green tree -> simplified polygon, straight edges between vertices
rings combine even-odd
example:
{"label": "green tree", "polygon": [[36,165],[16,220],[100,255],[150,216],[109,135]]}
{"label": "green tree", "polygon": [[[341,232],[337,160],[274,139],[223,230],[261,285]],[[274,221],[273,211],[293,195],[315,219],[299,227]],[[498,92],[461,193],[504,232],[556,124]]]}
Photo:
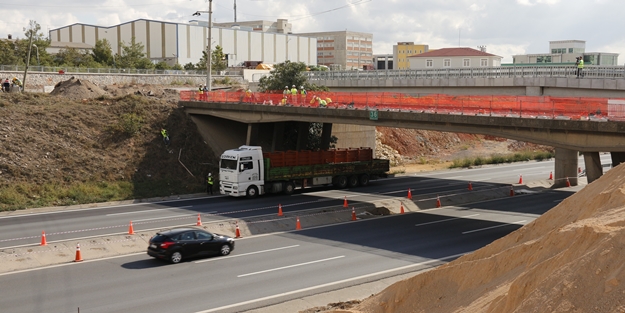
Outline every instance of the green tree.
{"label": "green tree", "polygon": [[171,68],[174,70],[183,70],[183,67],[178,63],[177,63]]}
{"label": "green tree", "polygon": [[94,61],[99,63],[103,65],[113,66],[114,62],[112,49],[110,43],[107,39],[102,39],[97,41],[92,51],[92,56]]}
{"label": "green tree", "polygon": [[311,91],[320,91],[318,90],[328,91],[329,89],[324,86],[319,86],[309,83],[304,73],[307,71],[307,66],[302,62],[291,62],[287,60],[283,63],[276,64],[270,72],[270,75],[261,78],[258,87],[261,92],[281,90],[286,86],[290,86],[294,85],[299,86],[304,86],[305,89]]}
{"label": "green tree", "polygon": [[192,63],[190,62],[186,64],[182,67],[186,70],[195,70],[196,68],[196,66]]}
{"label": "green tree", "polygon": [[92,54],[86,50],[66,47],[65,49],[61,49],[54,57],[54,62],[57,66],[80,67],[91,67],[96,66],[99,64],[94,61]]}
{"label": "green tree", "polygon": [[207,61],[207,53],[206,51],[202,51],[202,55],[200,59],[196,65],[195,66],[197,69],[202,70],[206,70],[207,68],[206,59]]}
{"label": "green tree", "polygon": [[121,55],[117,54],[115,58],[116,62],[118,68],[145,69],[149,69],[154,68],[154,65],[148,57],[143,53],[144,49],[144,45],[140,43],[137,43],[135,37],[132,37],[130,44],[128,45],[124,42],[120,42]]}
{"label": "green tree", "polygon": [[16,53],[16,44],[13,42],[5,39],[1,39],[3,40],[0,40],[0,60],[2,60],[2,64],[12,65],[14,64],[18,64],[18,56]]}
{"label": "green tree", "polygon": [[212,57],[211,70],[217,72],[224,71],[227,67],[226,57],[221,46],[219,45],[218,44],[212,52]]}
{"label": "green tree", "polygon": [[165,61],[161,61],[155,65],[155,69],[160,70],[167,70],[171,68]]}

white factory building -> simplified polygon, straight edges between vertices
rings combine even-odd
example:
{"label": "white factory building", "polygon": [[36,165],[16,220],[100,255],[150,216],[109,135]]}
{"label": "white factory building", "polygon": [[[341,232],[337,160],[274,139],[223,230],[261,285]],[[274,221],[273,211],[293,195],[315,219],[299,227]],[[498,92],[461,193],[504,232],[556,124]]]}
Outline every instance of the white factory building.
{"label": "white factory building", "polygon": [[[189,63],[197,63],[208,46],[208,21],[191,21],[187,23],[177,23],[140,19],[129,22],[111,26],[98,26],[77,23],[49,31],[49,37],[52,42],[65,43],[80,43],[94,46],[98,40],[104,39],[108,40],[114,53],[121,54],[120,41],[129,46],[134,36],[136,42],[144,45],[144,52],[155,64],[163,60],[171,65],[178,63],[182,65]],[[237,27],[217,27],[213,25],[211,32],[213,50],[218,45],[223,48],[224,53],[228,55],[228,66],[236,66],[246,61],[261,61],[267,64],[281,63],[287,60],[294,62],[303,62],[309,65],[317,65],[317,38],[298,35],[258,31],[247,28]]]}

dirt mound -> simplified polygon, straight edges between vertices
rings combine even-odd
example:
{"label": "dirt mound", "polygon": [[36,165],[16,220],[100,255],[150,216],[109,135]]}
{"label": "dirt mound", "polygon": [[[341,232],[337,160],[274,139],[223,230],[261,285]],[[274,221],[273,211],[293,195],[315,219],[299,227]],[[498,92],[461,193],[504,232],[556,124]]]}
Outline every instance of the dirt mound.
{"label": "dirt mound", "polygon": [[106,91],[89,81],[77,79],[72,76],[69,80],[63,81],[56,84],[53,91],[49,94],[62,96],[67,99],[76,100],[90,99],[105,95]]}
{"label": "dirt mound", "polygon": [[440,267],[392,285],[353,308],[350,312],[446,312],[625,312],[625,266],[622,261],[625,255],[625,165],[619,165],[595,182],[569,198],[531,223],[483,248]]}

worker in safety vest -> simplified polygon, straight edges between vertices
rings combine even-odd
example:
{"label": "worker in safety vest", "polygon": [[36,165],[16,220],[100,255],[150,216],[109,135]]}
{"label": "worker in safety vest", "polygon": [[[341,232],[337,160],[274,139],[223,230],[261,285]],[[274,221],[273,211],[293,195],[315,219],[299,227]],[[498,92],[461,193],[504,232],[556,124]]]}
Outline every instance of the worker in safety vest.
{"label": "worker in safety vest", "polygon": [[316,101],[317,102],[319,107],[326,108],[327,106],[327,101],[322,99],[318,96],[314,96],[310,103],[312,104],[313,103]]}
{"label": "worker in safety vest", "polygon": [[170,141],[168,134],[166,130],[167,129],[162,128],[161,133],[163,137],[163,140],[166,146],[168,146]]}
{"label": "worker in safety vest", "polygon": [[280,104],[284,106],[288,104],[287,95],[283,95],[283,97]]}
{"label": "worker in safety vest", "polygon": [[245,92],[245,102],[250,103],[252,103],[253,95],[252,91],[248,88]]}
{"label": "worker in safety vest", "polygon": [[291,97],[290,95],[291,99],[290,103],[293,104],[297,104],[297,97],[298,91],[296,87],[296,85],[292,85],[292,87],[290,91]]}
{"label": "worker in safety vest", "polygon": [[304,104],[306,100],[307,92],[304,87],[305,86],[300,86],[300,103],[303,104]]}
{"label": "worker in safety vest", "polygon": [[576,58],[579,60],[576,62],[577,66],[577,78],[583,78],[583,72],[584,64],[583,57],[579,56],[581,57]]}
{"label": "worker in safety vest", "polygon": [[13,77],[12,82],[12,89],[16,87],[17,87],[19,91],[22,91],[23,89],[22,81],[18,78],[17,77]]}
{"label": "worker in safety vest", "polygon": [[213,195],[213,181],[212,174],[210,173],[208,173],[207,178],[207,194]]}
{"label": "worker in safety vest", "polygon": [[204,90],[203,86],[204,85],[200,84],[198,90],[198,96],[199,94],[198,98],[199,100],[203,100]]}

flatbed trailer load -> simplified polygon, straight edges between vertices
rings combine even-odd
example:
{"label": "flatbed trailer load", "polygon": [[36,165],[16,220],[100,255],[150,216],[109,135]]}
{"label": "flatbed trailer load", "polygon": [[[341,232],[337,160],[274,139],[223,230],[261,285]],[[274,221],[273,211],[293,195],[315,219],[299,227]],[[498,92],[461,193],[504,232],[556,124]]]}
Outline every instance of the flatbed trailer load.
{"label": "flatbed trailer load", "polygon": [[244,196],[252,198],[267,193],[279,193],[292,194],[296,188],[303,188],[311,186],[332,185],[338,188],[361,186],[367,185],[371,179],[375,179],[386,174],[390,168],[389,160],[374,159],[372,148],[333,149],[325,151],[294,151],[263,153],[261,147],[253,146],[242,146],[237,149],[228,150],[222,154],[220,162],[220,193],[238,197]]}

